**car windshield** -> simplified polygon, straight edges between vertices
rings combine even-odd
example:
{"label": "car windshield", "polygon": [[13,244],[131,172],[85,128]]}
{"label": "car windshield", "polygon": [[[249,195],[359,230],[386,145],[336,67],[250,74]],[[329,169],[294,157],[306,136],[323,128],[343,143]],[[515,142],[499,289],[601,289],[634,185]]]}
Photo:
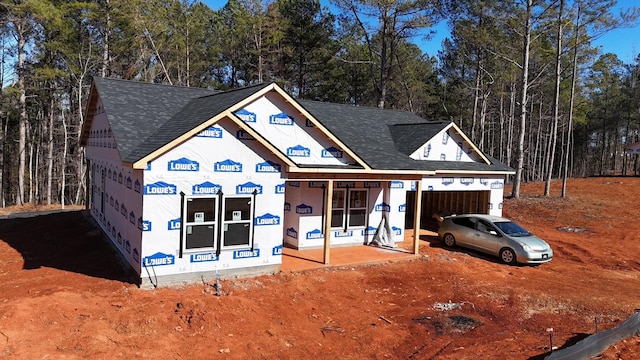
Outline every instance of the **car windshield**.
{"label": "car windshield", "polygon": [[504,221],[506,222],[495,222],[494,224],[503,232],[507,235],[510,236],[528,236],[531,234],[530,233],[519,225],[513,222],[509,221]]}

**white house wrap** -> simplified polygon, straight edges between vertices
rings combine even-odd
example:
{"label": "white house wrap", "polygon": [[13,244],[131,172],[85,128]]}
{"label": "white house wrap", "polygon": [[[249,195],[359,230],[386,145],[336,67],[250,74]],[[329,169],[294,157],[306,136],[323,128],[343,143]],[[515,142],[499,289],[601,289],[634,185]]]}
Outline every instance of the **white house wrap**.
{"label": "white house wrap", "polygon": [[[141,284],[163,284],[171,282],[195,280],[218,273],[238,275],[276,271],[283,260],[282,251],[284,245],[302,249],[341,245],[360,245],[370,243],[384,217],[394,241],[403,241],[405,228],[415,214],[426,213],[421,224],[428,223],[433,211],[501,213],[504,175],[513,171],[479,151],[453,123],[428,122],[410,113],[295,100],[273,83],[224,92],[108,79],[94,79],[82,139],[91,172],[91,213],[108,237],[139,276]],[[417,184],[421,184],[422,207],[416,207]]]}

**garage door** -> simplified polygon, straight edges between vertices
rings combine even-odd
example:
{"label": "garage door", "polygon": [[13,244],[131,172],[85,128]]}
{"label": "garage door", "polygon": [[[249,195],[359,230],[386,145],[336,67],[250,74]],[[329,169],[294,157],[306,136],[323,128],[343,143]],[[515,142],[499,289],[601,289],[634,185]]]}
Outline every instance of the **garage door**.
{"label": "garage door", "polygon": [[[442,215],[473,213],[478,213],[487,214],[489,210],[490,191],[422,191],[421,228],[437,232],[438,222],[433,218],[433,214],[444,214]],[[407,208],[405,224],[405,228],[413,228],[414,211],[416,191],[408,191],[406,200]]]}

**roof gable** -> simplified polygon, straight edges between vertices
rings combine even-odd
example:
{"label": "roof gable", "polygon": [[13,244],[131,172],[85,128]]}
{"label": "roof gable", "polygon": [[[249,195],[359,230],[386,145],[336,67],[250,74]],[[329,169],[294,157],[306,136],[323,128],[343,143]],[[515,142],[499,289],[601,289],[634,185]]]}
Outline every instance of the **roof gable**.
{"label": "roof gable", "polygon": [[109,122],[117,148],[123,161],[130,159],[130,155],[139,144],[147,140],[153,133],[152,129],[156,129],[168,121],[193,98],[213,94],[213,90],[154,84],[141,82],[107,78],[94,78],[87,115],[87,121],[83,126],[83,133],[82,144],[86,144],[86,136],[91,127],[92,112],[99,97]]}
{"label": "roof gable", "polygon": [[229,108],[263,89],[270,84],[261,84],[261,85],[212,94],[206,96],[194,98],[180,108],[172,117],[156,128],[156,131],[150,131],[151,135],[142,142],[123,157],[123,161],[133,163],[142,159],[176,140],[184,140],[192,135],[191,132],[196,133],[212,124],[212,119],[225,112]]}

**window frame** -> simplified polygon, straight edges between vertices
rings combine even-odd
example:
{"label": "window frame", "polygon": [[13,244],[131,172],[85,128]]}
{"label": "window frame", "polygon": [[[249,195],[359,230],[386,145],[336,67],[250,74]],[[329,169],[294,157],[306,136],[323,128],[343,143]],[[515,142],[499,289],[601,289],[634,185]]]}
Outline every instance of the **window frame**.
{"label": "window frame", "polygon": [[[220,215],[220,226],[223,226],[220,232],[221,236],[220,243],[221,250],[228,250],[249,249],[253,248],[254,244],[253,233],[254,235],[254,222],[255,196],[250,196],[244,194],[240,195],[223,196],[222,203],[223,201],[222,212]],[[225,233],[224,226],[227,224],[238,224],[241,223],[249,223],[249,229],[247,244],[233,245],[225,245]],[[236,221],[232,220],[226,220],[225,217],[227,210],[227,199],[241,199],[245,198],[250,201],[249,206],[249,217],[250,218]]]}
{"label": "window frame", "polygon": [[[184,253],[190,253],[208,251],[215,251],[217,248],[219,213],[219,196],[184,196],[184,203],[182,211],[181,221],[182,235],[184,240],[182,245]],[[200,226],[209,225],[213,225],[213,233],[212,246],[192,248],[188,248],[187,234],[188,226],[192,226],[195,225]],[[192,222],[187,221],[188,215],[188,207],[190,200],[196,200],[210,200],[214,202],[214,215],[213,220],[200,222],[190,221]]]}
{"label": "window frame", "polygon": [[[182,251],[188,254],[200,252],[233,250],[246,249],[253,249],[254,243],[254,236],[255,206],[256,196],[243,194],[239,195],[234,195],[227,196],[223,195],[208,196],[188,195],[184,195],[184,204],[182,207],[181,221],[182,243]],[[189,248],[187,238],[188,226],[207,226],[209,225],[213,226],[213,237],[211,246]],[[188,209],[189,203],[193,200],[207,200],[213,202],[214,215],[212,220],[207,220],[199,222],[193,221],[188,221],[189,214]],[[238,224],[246,222],[249,226],[247,243],[236,245],[225,245],[225,235],[224,226],[228,224]],[[227,204],[227,199],[244,199],[249,200],[248,217],[240,220],[226,220]]]}
{"label": "window frame", "polygon": [[[343,230],[364,229],[367,227],[369,214],[369,189],[365,188],[334,188],[332,196],[332,204],[331,211],[332,209],[331,230],[341,229]],[[364,225],[351,225],[351,210],[364,210]],[[364,204],[360,204],[360,206],[351,206],[352,194],[356,192],[364,192]],[[335,211],[342,211],[341,219],[342,217],[341,226],[334,226],[333,224],[335,220]],[[343,194],[342,198],[343,206],[338,208],[334,205],[337,192]]]}

